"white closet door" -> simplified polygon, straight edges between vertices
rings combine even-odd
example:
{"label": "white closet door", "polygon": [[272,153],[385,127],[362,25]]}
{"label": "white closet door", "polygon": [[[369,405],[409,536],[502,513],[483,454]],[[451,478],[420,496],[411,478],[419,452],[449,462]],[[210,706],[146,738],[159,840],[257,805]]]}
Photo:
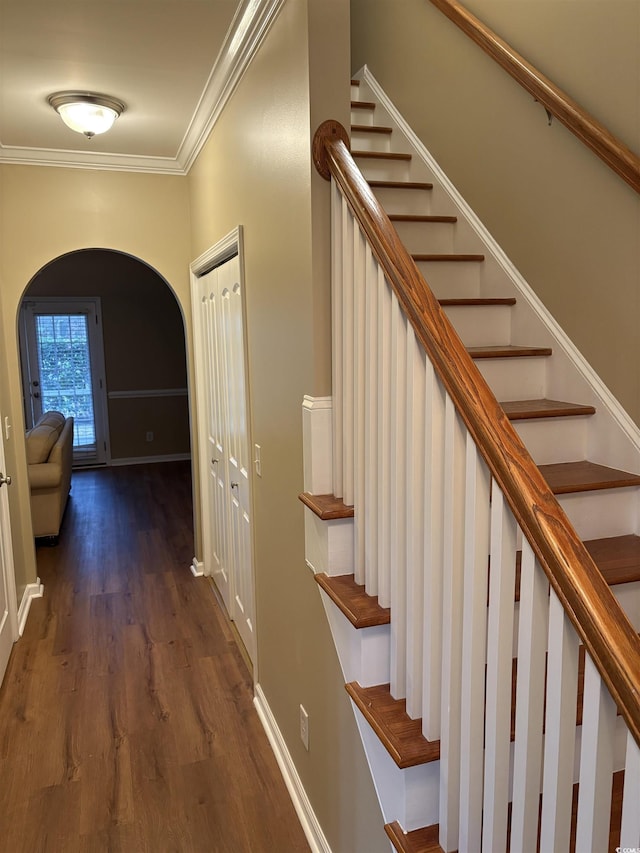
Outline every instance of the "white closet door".
{"label": "white closet door", "polygon": [[[17,637],[17,624],[15,584],[7,489],[11,480],[6,471],[3,442],[0,436],[0,685],[2,682],[13,644]],[[0,416],[0,423],[4,422]]]}
{"label": "white closet door", "polygon": [[207,377],[207,450],[209,454],[209,518],[205,520],[205,546],[212,574],[251,659],[255,659],[253,570],[252,565],[251,534],[250,460],[246,392],[243,308],[239,257],[235,256],[200,279],[202,306],[206,306],[202,324],[204,352],[200,354]]}
{"label": "white closet door", "polygon": [[237,255],[218,269],[223,321],[226,365],[227,415],[227,460],[230,491],[230,535],[233,558],[233,588],[234,594],[233,617],[250,657],[254,658],[253,581],[251,553],[250,464],[246,399],[245,363],[242,294],[239,259]]}
{"label": "white closet door", "polygon": [[221,594],[227,610],[231,612],[232,595],[228,559],[227,511],[228,497],[225,432],[226,412],[223,377],[224,373],[224,349],[221,344],[222,331],[220,298],[218,283],[218,270],[214,269],[200,280],[201,304],[201,350],[200,369],[205,373],[206,403],[206,446],[202,449],[207,455],[207,500],[205,505],[207,516],[204,523],[205,563]]}

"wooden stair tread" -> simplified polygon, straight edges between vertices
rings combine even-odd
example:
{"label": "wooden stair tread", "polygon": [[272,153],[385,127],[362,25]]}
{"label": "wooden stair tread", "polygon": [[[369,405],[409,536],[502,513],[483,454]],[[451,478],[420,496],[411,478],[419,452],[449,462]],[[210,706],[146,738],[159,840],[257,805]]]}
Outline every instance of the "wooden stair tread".
{"label": "wooden stair tread", "polygon": [[417,262],[423,261],[428,262],[483,262],[485,258],[484,254],[464,253],[451,253],[447,254],[437,253],[415,253],[410,256]]}
{"label": "wooden stair tread", "polygon": [[457,217],[452,215],[424,215],[402,214],[388,214],[390,221],[395,222],[406,222],[429,223],[457,223]]}
{"label": "wooden stair tread", "polygon": [[471,298],[444,298],[438,300],[441,306],[445,307],[452,306],[512,306],[516,304],[516,297],[501,297],[485,298],[473,297]]}
{"label": "wooden stair tread", "polygon": [[398,766],[402,769],[438,760],[440,756],[440,741],[431,742],[424,738],[421,729],[422,719],[413,720],[406,714],[406,700],[396,700],[392,698],[388,684],[364,688],[355,681],[346,685],[347,691]]}
{"label": "wooden stair tread", "polygon": [[584,544],[606,581],[611,586],[640,580],[640,536],[630,535],[597,539],[585,541]]}
{"label": "wooden stair tread", "polygon": [[547,347],[532,347],[512,345],[505,345],[503,346],[480,346],[467,348],[467,351],[474,360],[486,358],[496,358],[546,357],[552,354],[551,348]]}
{"label": "wooden stair tread", "polygon": [[371,180],[367,182],[371,188],[390,189],[426,190],[433,190],[433,184],[429,182],[403,181]]}
{"label": "wooden stair tread", "polygon": [[374,110],[376,106],[375,102],[361,101],[357,101],[351,100],[350,104],[352,109],[357,109]]}
{"label": "wooden stair tread", "polygon": [[439,838],[439,824],[421,828],[405,833],[397,820],[384,826],[385,831],[395,849],[399,853],[444,853],[438,842]]}
{"label": "wooden stair tread", "polygon": [[559,417],[579,416],[596,414],[593,406],[546,399],[537,399],[535,400],[523,400],[502,402],[500,404],[510,420],[520,420]]}
{"label": "wooden stair tread", "polygon": [[356,79],[353,79],[350,81],[350,85],[358,87],[360,86],[360,80]]}
{"label": "wooden stair tread", "polygon": [[351,124],[351,132],[366,132],[378,134],[383,134],[387,135],[392,133],[392,128],[388,126],[369,125],[365,125]]}
{"label": "wooden stair tread", "polygon": [[401,152],[364,151],[362,150],[351,150],[352,158],[369,159],[396,160],[401,161],[409,161],[412,159],[412,155],[407,153]]}
{"label": "wooden stair tread", "polygon": [[378,596],[371,596],[366,593],[364,585],[360,585],[355,582],[353,575],[329,576],[324,573],[319,573],[314,576],[316,581],[356,629],[390,624],[390,608],[383,608],[378,602]]}
{"label": "wooden stair tread", "polygon": [[562,494],[636,486],[640,484],[640,475],[634,474],[583,460],[581,461],[540,465],[539,469],[547,481],[554,494]]}
{"label": "wooden stair tread", "polygon": [[341,498],[336,498],[333,494],[317,495],[312,495],[306,492],[299,495],[299,499],[319,517],[323,520],[333,520],[347,518],[351,518],[355,515],[353,506],[348,506],[344,504]]}
{"label": "wooden stair tread", "polygon": [[[439,830],[438,824],[417,829],[405,834],[398,820],[385,825],[385,831],[397,853],[445,853],[438,844]],[[619,848],[622,811],[622,799],[624,784],[624,770],[613,772],[612,781],[612,791],[608,849],[612,851]],[[573,784],[570,848],[570,853],[575,853],[575,841],[577,822],[577,811],[579,787],[579,783]],[[511,804],[509,804],[508,826],[511,822]]]}
{"label": "wooden stair tread", "polygon": [[[622,536],[583,541],[583,543],[607,584],[613,586],[640,581],[640,537],[630,534]],[[520,600],[521,569],[522,551],[516,552],[515,602]]]}

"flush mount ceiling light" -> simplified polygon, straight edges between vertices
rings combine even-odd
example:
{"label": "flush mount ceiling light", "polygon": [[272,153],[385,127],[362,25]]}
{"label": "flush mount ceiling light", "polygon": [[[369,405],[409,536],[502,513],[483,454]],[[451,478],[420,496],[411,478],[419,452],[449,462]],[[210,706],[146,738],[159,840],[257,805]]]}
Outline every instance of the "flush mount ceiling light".
{"label": "flush mount ceiling light", "polygon": [[116,99],[109,96],[93,93],[73,91],[67,91],[51,94],[47,101],[58,113],[64,122],[70,129],[83,134],[89,139],[110,129],[115,121],[125,109],[125,105]]}

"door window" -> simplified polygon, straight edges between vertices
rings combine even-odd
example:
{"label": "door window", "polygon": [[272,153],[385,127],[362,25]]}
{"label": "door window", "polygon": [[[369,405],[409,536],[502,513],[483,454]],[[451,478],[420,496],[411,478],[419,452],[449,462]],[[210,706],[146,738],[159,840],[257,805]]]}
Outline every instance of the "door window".
{"label": "door window", "polygon": [[32,426],[44,411],[56,410],[74,418],[74,465],[105,463],[107,452],[106,409],[104,376],[98,299],[79,303],[60,300],[31,302],[25,303],[23,315],[23,367],[27,421]]}

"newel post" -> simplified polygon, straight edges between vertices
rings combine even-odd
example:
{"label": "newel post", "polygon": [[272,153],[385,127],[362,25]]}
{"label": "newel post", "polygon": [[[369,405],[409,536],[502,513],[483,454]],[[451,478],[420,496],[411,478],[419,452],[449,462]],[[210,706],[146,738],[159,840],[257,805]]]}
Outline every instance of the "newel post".
{"label": "newel post", "polygon": [[327,143],[342,140],[350,151],[350,141],[349,136],[345,128],[337,120],[325,120],[318,128],[314,136],[312,146],[312,154],[314,165],[321,176],[329,181],[331,176],[326,156],[327,149],[326,148]]}

